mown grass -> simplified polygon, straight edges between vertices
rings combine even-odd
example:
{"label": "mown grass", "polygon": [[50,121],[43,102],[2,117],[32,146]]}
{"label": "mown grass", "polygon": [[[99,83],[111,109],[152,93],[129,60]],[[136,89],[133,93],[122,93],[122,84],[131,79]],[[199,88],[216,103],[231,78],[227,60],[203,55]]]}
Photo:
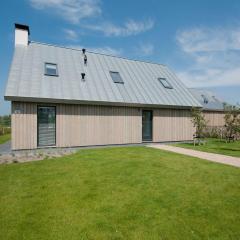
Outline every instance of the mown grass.
{"label": "mown grass", "polygon": [[168,240],[209,239],[213,240],[240,239],[240,170],[236,168],[146,147],[103,148],[101,149],[81,150],[76,154],[55,159],[28,163],[5,165],[0,165],[0,239],[27,239],[70,240],[81,239],[161,239]]}
{"label": "mown grass", "polygon": [[4,135],[0,135],[0,144],[2,144],[10,140],[11,138],[11,134],[6,134]]}
{"label": "mown grass", "polygon": [[231,143],[226,143],[225,140],[217,139],[209,139],[205,140],[207,141],[205,145],[196,145],[195,147],[193,143],[183,143],[175,144],[175,146],[197,150],[207,152],[215,153],[232,156],[236,157],[240,157],[240,141],[230,142]]}

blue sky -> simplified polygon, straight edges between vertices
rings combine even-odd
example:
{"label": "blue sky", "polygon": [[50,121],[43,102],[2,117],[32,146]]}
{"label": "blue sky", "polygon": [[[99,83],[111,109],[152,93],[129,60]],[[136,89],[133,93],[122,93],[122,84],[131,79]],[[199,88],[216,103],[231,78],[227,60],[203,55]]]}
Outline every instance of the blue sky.
{"label": "blue sky", "polygon": [[101,0],[33,0],[18,1],[8,0],[1,4],[0,15],[0,34],[1,38],[0,45],[0,114],[6,114],[10,112],[10,104],[3,100],[7,77],[14,48],[14,22],[30,25],[31,39],[35,41],[80,48],[84,47],[95,51],[137,59],[162,63],[167,65],[176,72],[176,73],[187,86],[194,87],[208,88],[216,92],[219,96],[232,103],[240,102],[240,0],[200,0],[171,1],[151,0],[146,1],[136,0],[123,0],[119,1]]}

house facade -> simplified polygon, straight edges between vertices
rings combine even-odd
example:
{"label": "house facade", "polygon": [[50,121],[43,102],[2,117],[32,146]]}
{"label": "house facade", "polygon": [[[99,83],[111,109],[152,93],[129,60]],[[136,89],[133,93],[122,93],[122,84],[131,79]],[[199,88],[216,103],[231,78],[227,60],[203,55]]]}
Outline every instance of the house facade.
{"label": "house facade", "polygon": [[12,149],[15,150],[48,147],[69,147],[150,142],[185,141],[193,139],[194,129],[191,120],[191,107],[202,107],[198,100],[194,97],[190,91],[167,66],[159,64],[140,61],[90,52],[84,49],[74,49],[29,41],[29,28],[23,25],[15,24],[15,50],[9,74],[5,96],[6,100],[11,101],[12,111]]}

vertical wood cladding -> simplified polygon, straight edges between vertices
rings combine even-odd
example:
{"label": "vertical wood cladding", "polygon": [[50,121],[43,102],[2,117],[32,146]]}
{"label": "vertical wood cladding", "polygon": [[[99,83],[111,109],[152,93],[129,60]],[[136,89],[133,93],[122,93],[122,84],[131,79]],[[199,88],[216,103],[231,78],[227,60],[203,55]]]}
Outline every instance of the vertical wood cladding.
{"label": "vertical wood cladding", "polygon": [[[56,106],[56,147],[70,147],[79,146],[98,145],[117,144],[142,143],[142,113],[141,108],[131,107],[105,106],[82,105],[62,104],[41,104],[26,102],[12,102],[12,149],[32,149],[37,148],[37,105],[48,106]],[[172,109],[153,109],[153,142],[192,140],[194,131],[191,121],[190,110]]]}

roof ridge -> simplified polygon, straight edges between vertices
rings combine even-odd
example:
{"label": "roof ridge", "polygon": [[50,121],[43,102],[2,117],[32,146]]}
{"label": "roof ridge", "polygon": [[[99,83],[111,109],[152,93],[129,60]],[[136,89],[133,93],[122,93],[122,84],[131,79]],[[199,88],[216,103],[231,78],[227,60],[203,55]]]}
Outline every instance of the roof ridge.
{"label": "roof ridge", "polygon": [[[168,67],[164,64],[163,64],[155,62],[141,60],[128,58],[126,57],[113,55],[104,53],[100,53],[92,51],[88,51],[87,49],[85,50],[89,53],[100,55],[112,57],[123,59],[131,61],[147,63],[159,65],[164,67]],[[34,41],[31,40],[30,43],[33,43],[41,45],[45,45],[55,47],[69,49],[69,50],[82,51],[82,49],[70,47],[65,46],[61,45],[52,44],[40,42]]]}

